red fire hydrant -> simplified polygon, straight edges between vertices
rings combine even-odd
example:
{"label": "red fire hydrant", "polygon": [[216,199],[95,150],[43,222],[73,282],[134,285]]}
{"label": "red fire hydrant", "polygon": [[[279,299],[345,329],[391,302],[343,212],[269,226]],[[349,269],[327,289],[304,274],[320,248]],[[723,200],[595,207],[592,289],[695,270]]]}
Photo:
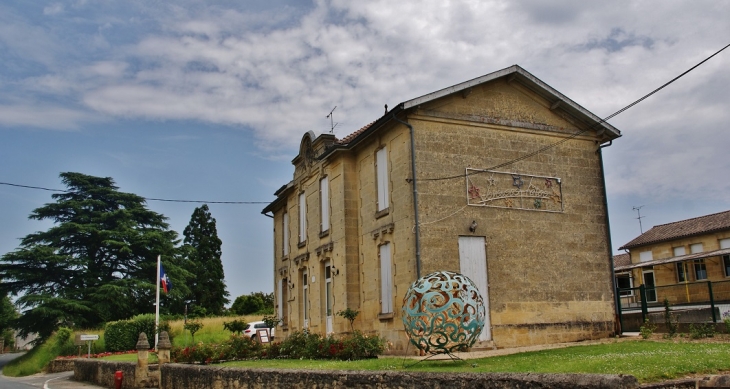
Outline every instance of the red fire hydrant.
{"label": "red fire hydrant", "polygon": [[117,389],[121,389],[122,387],[123,376],[123,372],[121,371],[116,371],[114,375],[114,388]]}

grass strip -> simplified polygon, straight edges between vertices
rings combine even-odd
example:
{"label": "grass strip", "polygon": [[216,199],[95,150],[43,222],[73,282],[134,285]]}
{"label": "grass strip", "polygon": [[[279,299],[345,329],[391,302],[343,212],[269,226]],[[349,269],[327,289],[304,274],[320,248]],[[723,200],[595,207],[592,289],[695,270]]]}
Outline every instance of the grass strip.
{"label": "grass strip", "polygon": [[484,373],[488,372],[541,373],[570,373],[623,374],[634,375],[641,383],[662,381],[680,378],[695,374],[712,374],[722,371],[730,371],[730,343],[696,343],[682,342],[678,343],[646,341],[626,341],[621,342],[582,346],[577,346],[468,360],[460,362],[444,361],[427,361],[405,368],[413,364],[416,360],[390,357],[358,361],[298,360],[259,360],[228,362],[222,365],[234,367],[286,369],[372,370],[421,371],[434,372],[463,372]]}

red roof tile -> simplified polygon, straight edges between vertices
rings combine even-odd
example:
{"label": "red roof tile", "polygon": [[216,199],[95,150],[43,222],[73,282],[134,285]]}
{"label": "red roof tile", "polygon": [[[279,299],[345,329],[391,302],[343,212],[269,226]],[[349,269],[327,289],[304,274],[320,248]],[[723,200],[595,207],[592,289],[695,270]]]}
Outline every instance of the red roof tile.
{"label": "red roof tile", "polygon": [[614,267],[624,266],[626,265],[630,265],[631,263],[630,255],[627,253],[624,253],[620,254],[614,255],[613,259],[614,263]]}
{"label": "red roof tile", "polygon": [[348,135],[342,139],[339,139],[334,142],[341,145],[346,145],[348,144],[355,138],[366,130],[373,124],[376,122],[374,121],[373,121],[360,129]]}
{"label": "red roof tile", "polygon": [[628,249],[648,244],[672,240],[674,239],[730,229],[730,210],[722,212],[666,224],[656,226],[624,245],[619,249]]}

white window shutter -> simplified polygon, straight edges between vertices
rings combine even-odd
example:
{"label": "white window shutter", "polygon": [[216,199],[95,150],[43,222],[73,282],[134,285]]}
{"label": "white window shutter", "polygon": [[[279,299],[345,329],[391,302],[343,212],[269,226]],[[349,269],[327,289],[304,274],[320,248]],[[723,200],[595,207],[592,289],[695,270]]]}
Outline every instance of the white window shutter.
{"label": "white window shutter", "polygon": [[388,180],[387,151],[387,147],[383,147],[376,152],[377,175],[376,179],[377,191],[377,210],[380,211],[389,207]]}
{"label": "white window shutter", "polygon": [[653,258],[652,251],[643,251],[645,252],[640,252],[640,262],[644,262],[651,261]]}
{"label": "white window shutter", "polygon": [[321,202],[320,206],[321,210],[321,232],[328,231],[330,223],[329,218],[329,191],[328,178],[326,177],[320,180],[320,194]]}
{"label": "white window shutter", "polygon": [[720,249],[725,249],[730,248],[730,238],[726,238],[728,239],[721,239],[719,243],[720,243]]}
{"label": "white window shutter", "polygon": [[306,200],[305,193],[301,193],[299,196],[299,243],[306,241],[307,231],[306,232],[307,227],[306,218],[307,213],[306,208]]}
{"label": "white window shutter", "polygon": [[381,313],[389,313],[393,312],[393,297],[392,293],[393,287],[391,261],[391,249],[390,242],[379,247],[381,275]]}
{"label": "white window shutter", "polygon": [[289,254],[289,216],[287,212],[286,211],[283,215],[282,228],[283,232],[282,237],[282,241],[283,255],[286,256]]}
{"label": "white window shutter", "polygon": [[701,243],[697,243],[695,244],[691,244],[690,247],[690,253],[694,254],[695,253],[699,253],[703,252],[703,244]]}

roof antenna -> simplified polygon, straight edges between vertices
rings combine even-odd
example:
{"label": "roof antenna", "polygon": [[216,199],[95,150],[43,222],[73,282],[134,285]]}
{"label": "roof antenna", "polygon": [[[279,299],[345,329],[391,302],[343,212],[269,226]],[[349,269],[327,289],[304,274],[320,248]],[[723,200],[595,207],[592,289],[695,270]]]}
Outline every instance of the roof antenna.
{"label": "roof antenna", "polygon": [[331,119],[331,132],[329,133],[333,134],[334,130],[334,129],[338,123],[334,123],[333,120],[333,112],[337,107],[336,105],[326,117]]}
{"label": "roof antenna", "polygon": [[642,226],[641,219],[646,216],[644,216],[642,217],[640,213],[640,209],[645,206],[643,205],[636,207],[633,207],[633,210],[636,210],[638,214],[637,220],[638,219],[639,221],[641,234],[643,234],[643,228]]}

